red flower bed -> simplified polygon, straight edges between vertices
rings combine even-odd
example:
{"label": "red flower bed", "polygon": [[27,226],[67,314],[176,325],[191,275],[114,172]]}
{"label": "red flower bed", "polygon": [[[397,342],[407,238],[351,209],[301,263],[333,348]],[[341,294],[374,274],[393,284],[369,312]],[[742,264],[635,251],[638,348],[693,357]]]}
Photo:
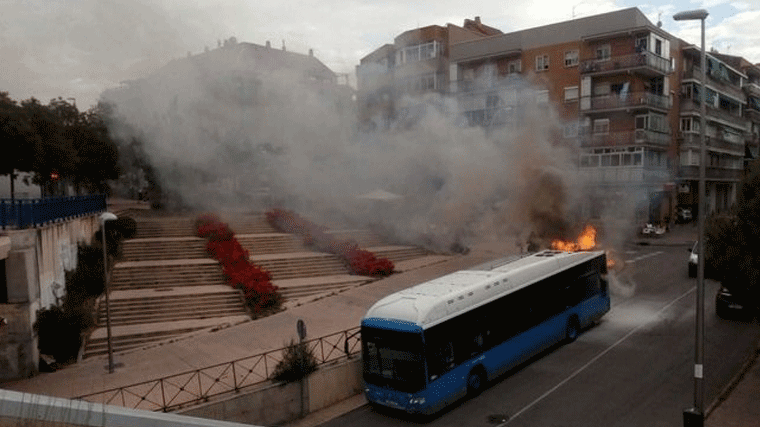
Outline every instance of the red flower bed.
{"label": "red flower bed", "polygon": [[271,283],[271,274],[265,270],[251,263],[249,259],[249,252],[238,242],[230,228],[217,217],[213,215],[202,215],[196,221],[196,231],[198,236],[207,239],[206,249],[210,255],[220,262],[223,272],[229,285],[236,289],[241,289],[245,296],[247,303],[255,315],[266,309],[278,309],[282,302],[282,296],[278,293],[278,288]]}
{"label": "red flower bed", "polygon": [[276,230],[300,235],[304,240],[304,244],[315,248],[319,250],[337,255],[344,259],[354,274],[370,276],[386,276],[392,274],[394,269],[393,263],[386,258],[378,258],[372,252],[360,249],[355,241],[347,240],[343,241],[335,239],[331,234],[327,233],[325,227],[318,226],[294,213],[283,209],[276,208],[266,212],[266,219]]}

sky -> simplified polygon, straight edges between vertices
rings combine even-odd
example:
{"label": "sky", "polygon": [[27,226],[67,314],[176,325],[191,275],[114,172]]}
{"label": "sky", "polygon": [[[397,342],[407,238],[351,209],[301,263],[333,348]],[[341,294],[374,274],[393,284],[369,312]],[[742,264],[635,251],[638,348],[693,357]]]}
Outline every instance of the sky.
{"label": "sky", "polygon": [[0,0],[0,91],[6,91],[16,100],[35,97],[44,102],[56,97],[73,98],[81,111],[96,103],[103,90],[118,86],[121,81],[145,77],[171,60],[202,52],[231,37],[239,41],[264,45],[268,40],[275,47],[306,54],[312,48],[316,57],[337,73],[347,73],[355,82],[355,67],[363,57],[407,30],[428,25],[463,24],[464,20],[480,16],[484,24],[509,32],[636,6],[654,23],[660,20],[664,29],[674,35],[697,45],[700,41],[699,21],[675,22],[671,16],[678,11],[705,8],[710,14],[706,23],[706,45],[723,53],[742,56],[755,63],[760,63],[760,34],[756,27],[760,19],[760,3],[756,0],[678,0],[644,3],[627,0],[519,0],[504,1],[485,0],[475,3],[447,0],[439,0],[434,4],[401,0],[226,0],[221,2],[214,0]]}

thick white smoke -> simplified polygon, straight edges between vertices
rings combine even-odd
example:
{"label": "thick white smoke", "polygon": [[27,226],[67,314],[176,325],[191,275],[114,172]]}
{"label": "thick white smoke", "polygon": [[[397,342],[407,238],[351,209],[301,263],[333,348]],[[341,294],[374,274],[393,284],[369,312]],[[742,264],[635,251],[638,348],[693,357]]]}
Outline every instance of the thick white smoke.
{"label": "thick white smoke", "polygon": [[[404,101],[422,111],[413,123],[399,124],[389,131],[363,135],[357,131],[356,110],[349,88],[311,80],[279,70],[271,74],[258,69],[255,61],[241,56],[238,44],[190,58],[174,61],[152,76],[121,89],[104,92],[102,100],[114,105],[119,125],[112,128],[122,140],[130,135],[139,137],[161,177],[164,188],[177,192],[190,205],[201,210],[238,209],[262,211],[273,203],[293,209],[314,220],[334,226],[371,225],[399,240],[425,244],[437,249],[449,249],[453,243],[464,245],[482,236],[524,240],[531,231],[546,237],[572,237],[574,220],[583,187],[577,177],[575,154],[553,136],[561,134],[561,124],[549,106],[536,104],[532,93],[524,84],[513,81],[528,98],[516,100],[520,112],[512,124],[487,131],[480,127],[463,127],[454,100],[432,96]],[[356,197],[379,188],[402,197],[394,200],[367,200]]]}

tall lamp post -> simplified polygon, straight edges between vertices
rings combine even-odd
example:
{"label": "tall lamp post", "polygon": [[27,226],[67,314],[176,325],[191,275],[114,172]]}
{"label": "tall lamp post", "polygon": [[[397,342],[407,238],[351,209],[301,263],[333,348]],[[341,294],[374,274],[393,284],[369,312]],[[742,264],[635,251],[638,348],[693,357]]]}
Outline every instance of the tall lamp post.
{"label": "tall lamp post", "polygon": [[118,219],[115,214],[109,212],[105,212],[100,215],[100,222],[102,239],[104,270],[104,289],[105,295],[106,317],[107,340],[108,358],[108,372],[113,374],[115,367],[113,357],[113,352],[111,328],[110,315],[110,308],[109,293],[107,256],[106,235],[105,222]]}
{"label": "tall lamp post", "polygon": [[705,20],[708,15],[707,11],[703,9],[680,12],[674,15],[673,19],[677,21],[688,20],[701,20],[701,67],[700,112],[700,155],[698,193],[698,238],[697,249],[698,255],[696,305],[694,380],[694,406],[683,412],[684,427],[704,426],[704,386],[703,382],[704,336],[704,267],[705,263],[704,240],[704,234],[706,211],[705,195],[706,147],[705,135],[706,127],[706,61],[705,44]]}

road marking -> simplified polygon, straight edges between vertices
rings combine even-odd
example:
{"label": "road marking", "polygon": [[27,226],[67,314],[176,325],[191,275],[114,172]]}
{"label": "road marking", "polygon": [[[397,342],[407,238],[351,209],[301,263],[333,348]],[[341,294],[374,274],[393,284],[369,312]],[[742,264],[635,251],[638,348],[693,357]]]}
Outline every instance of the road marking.
{"label": "road marking", "polygon": [[[505,426],[552,393],[571,380],[607,353],[630,337],[640,329],[648,325],[651,322],[645,322],[632,330],[613,344],[598,354],[559,383],[553,387],[529,404],[518,411],[505,422],[496,426],[499,427]],[[680,296],[670,302],[656,313],[652,318],[657,318],[663,312],[682,299],[696,290],[696,285]]]}
{"label": "road marking", "polygon": [[638,261],[664,253],[662,251],[658,251],[656,252],[655,252],[639,256],[639,257],[631,259],[632,260],[625,260],[626,264],[634,263]]}

